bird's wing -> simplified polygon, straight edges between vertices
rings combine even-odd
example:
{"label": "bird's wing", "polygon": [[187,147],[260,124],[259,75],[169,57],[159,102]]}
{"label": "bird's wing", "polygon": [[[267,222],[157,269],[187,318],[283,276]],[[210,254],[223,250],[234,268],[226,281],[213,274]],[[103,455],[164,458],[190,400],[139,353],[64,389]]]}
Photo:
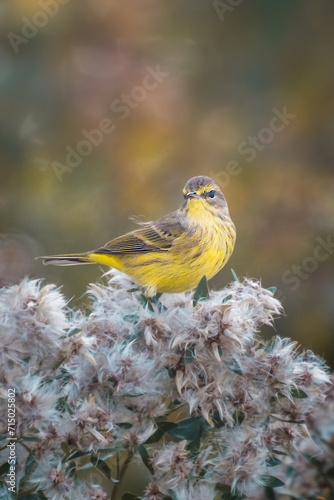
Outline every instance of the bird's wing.
{"label": "bird's wing", "polygon": [[150,252],[168,251],[172,246],[177,238],[178,238],[185,232],[184,228],[180,222],[176,212],[163,217],[155,222],[142,228],[126,234],[115,239],[109,242],[103,247],[95,251],[94,253],[117,254],[126,254]]}

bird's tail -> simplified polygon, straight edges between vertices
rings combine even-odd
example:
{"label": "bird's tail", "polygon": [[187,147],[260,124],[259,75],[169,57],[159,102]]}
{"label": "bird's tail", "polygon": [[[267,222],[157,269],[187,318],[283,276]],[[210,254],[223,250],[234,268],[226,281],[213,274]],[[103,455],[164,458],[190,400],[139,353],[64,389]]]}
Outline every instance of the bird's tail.
{"label": "bird's tail", "polygon": [[46,256],[36,257],[43,260],[43,264],[48,265],[69,266],[69,265],[92,264],[95,262],[91,257],[91,253],[80,253],[78,254],[58,255],[50,256]]}

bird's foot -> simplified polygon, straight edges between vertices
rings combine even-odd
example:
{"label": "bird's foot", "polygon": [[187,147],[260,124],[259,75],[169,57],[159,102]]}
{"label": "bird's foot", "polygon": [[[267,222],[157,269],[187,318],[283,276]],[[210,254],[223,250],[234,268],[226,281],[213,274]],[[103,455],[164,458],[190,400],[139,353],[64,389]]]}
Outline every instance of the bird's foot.
{"label": "bird's foot", "polygon": [[160,313],[168,310],[167,309],[160,301],[159,298],[160,298],[162,294],[157,294],[149,299],[151,302],[157,306],[158,310]]}

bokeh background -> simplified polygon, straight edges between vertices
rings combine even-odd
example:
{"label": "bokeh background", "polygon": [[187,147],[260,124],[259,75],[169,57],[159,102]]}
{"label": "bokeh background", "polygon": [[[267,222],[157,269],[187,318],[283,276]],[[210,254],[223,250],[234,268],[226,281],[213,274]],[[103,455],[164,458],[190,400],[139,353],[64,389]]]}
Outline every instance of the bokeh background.
{"label": "bokeh background", "polygon": [[[221,287],[232,281],[231,266],[238,275],[261,279],[264,286],[276,286],[285,308],[285,316],[276,322],[277,333],[293,338],[322,356],[334,367],[334,249],[330,245],[319,251],[319,241],[334,241],[334,64],[334,5],[332,1],[279,0],[210,1],[204,0],[38,0],[0,0],[0,285],[6,286],[28,275],[61,285],[72,307],[79,307],[86,301],[84,294],[88,282],[100,280],[103,270],[98,265],[63,268],[45,267],[33,258],[38,255],[82,251],[95,248],[136,226],[128,217],[135,215],[144,220],[155,219],[175,209],[182,201],[181,189],[189,177],[200,174],[212,176],[224,190],[238,234],[235,252],[228,264],[211,282],[211,287]],[[105,118],[112,121],[114,129],[71,166],[65,162],[68,151],[76,151],[87,132],[97,128]],[[141,91],[147,73],[154,70],[160,75],[154,89]],[[273,117],[285,109],[288,116],[279,131],[270,130]],[[119,107],[127,95],[133,96],[121,113]]]}

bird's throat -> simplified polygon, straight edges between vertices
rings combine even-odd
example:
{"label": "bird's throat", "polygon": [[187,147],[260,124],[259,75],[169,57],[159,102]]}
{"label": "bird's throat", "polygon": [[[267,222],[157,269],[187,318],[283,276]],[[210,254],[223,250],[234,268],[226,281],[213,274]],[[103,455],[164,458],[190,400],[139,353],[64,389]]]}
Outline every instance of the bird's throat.
{"label": "bird's throat", "polygon": [[190,227],[198,227],[207,228],[215,226],[217,223],[217,214],[209,209],[206,205],[205,201],[197,199],[190,199],[184,208],[185,214]]}

